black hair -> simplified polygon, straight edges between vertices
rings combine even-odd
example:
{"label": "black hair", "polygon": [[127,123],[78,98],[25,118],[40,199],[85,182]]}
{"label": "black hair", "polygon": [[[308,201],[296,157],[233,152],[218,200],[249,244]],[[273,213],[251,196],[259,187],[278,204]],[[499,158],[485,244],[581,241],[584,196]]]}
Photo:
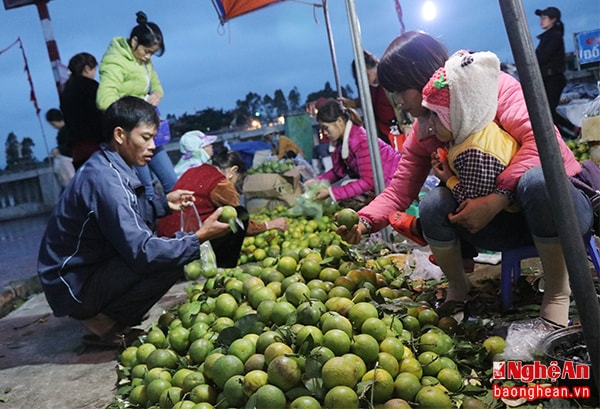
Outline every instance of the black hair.
{"label": "black hair", "polygon": [[164,54],[165,50],[164,37],[158,25],[152,22],[148,22],[146,14],[142,11],[138,11],[136,14],[136,22],[139,24],[132,29],[129,39],[130,45],[133,37],[136,37],[139,45],[146,47],[152,47],[156,45],[159,47],[155,55],[160,56]]}
{"label": "black hair", "polygon": [[[379,62],[378,58],[373,54],[367,50],[363,50],[365,65],[367,70],[377,67]],[[353,60],[351,66],[352,75],[356,85],[358,86],[357,69],[355,60]]]}
{"label": "black hair", "polygon": [[356,111],[351,108],[345,108],[342,103],[336,99],[330,98],[324,101],[319,105],[316,119],[320,122],[335,122],[340,116],[346,120],[350,119],[356,125],[362,126],[362,121]]}
{"label": "black hair", "polygon": [[86,66],[88,66],[93,69],[98,65],[96,58],[92,54],[85,52],[80,53],[76,54],[69,60],[68,67],[72,75],[81,76]]}
{"label": "black hair", "polygon": [[238,168],[238,173],[242,174],[246,173],[247,169],[246,163],[238,152],[234,151],[222,150],[213,154],[212,159],[212,164],[222,170],[235,166],[239,167]]}
{"label": "black hair", "polygon": [[449,56],[446,47],[436,39],[428,34],[418,31],[409,31],[401,35],[392,41],[382,56],[378,65],[378,80],[380,85],[389,92],[401,92],[410,89],[415,89],[421,91],[435,71],[444,65]]}
{"label": "black hair", "polygon": [[59,122],[64,120],[63,114],[60,110],[55,108],[51,108],[46,112],[45,117],[48,122]]}
{"label": "black hair", "polygon": [[135,128],[142,125],[148,125],[153,126],[158,129],[160,119],[154,106],[140,98],[131,96],[124,96],[111,104],[105,112],[103,116],[102,130],[104,142],[110,142],[113,137],[113,132],[115,128],[120,127],[124,129],[126,133],[130,133]]}

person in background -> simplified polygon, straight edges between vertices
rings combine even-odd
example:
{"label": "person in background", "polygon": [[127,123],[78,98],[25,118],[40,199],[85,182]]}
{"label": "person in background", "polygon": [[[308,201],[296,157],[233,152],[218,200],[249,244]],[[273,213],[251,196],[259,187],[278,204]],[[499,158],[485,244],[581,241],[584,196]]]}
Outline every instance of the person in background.
{"label": "person in background", "polygon": [[69,135],[65,126],[65,122],[62,113],[59,109],[53,108],[47,111],[45,116],[47,121],[52,127],[58,131],[56,139],[57,141],[57,147],[51,151],[52,159],[53,169],[62,188],[65,188],[73,176],[75,171],[72,163],[71,150],[69,139]]}
{"label": "person in background", "polygon": [[273,155],[277,156],[279,160],[286,158],[287,159],[291,159],[296,157],[296,155],[300,155],[304,158],[304,153],[302,149],[294,142],[288,137],[284,135],[281,135],[276,131],[264,134],[264,139],[271,144],[272,148]]}
{"label": "person in background", "polygon": [[[397,150],[401,152],[402,150],[401,142],[396,141],[396,134],[401,135],[404,131],[405,126],[412,122],[410,118],[400,110],[398,110],[391,104],[390,99],[383,87],[380,88],[377,77],[377,66],[379,62],[378,58],[373,54],[367,50],[363,50],[364,59],[373,109],[373,113],[375,118],[378,137],[385,142],[392,145]],[[345,107],[352,108],[361,108],[361,98],[352,99],[341,97],[337,99],[342,101]],[[351,65],[352,73],[357,88],[359,90],[356,60],[353,60]]]}
{"label": "person in background", "polygon": [[206,135],[202,132],[198,130],[192,130],[194,131],[189,131],[182,135],[179,142],[180,146],[180,151],[183,155],[175,166],[174,169],[178,179],[187,170],[193,167],[199,166],[205,163],[209,163],[213,154],[213,143],[217,140],[217,136],[213,135]]}
{"label": "person in background", "polygon": [[[349,177],[343,185],[317,190],[315,200],[323,200],[330,197],[335,201],[355,200],[363,205],[374,196],[374,180],[369,148],[366,131],[357,112],[351,108],[345,108],[341,102],[335,99],[327,99],[318,106],[317,120],[323,133],[328,137],[335,150],[331,153],[333,166],[330,170],[318,176],[316,180],[326,180],[332,184]],[[378,143],[384,175],[384,181],[386,185],[390,182],[400,160],[401,154],[396,151],[389,145],[378,139]],[[313,181],[307,181],[308,185]]]}
{"label": "person in background", "polygon": [[82,52],[73,56],[70,60],[68,66],[71,73],[60,96],[60,106],[64,116],[66,129],[69,135],[73,158],[73,165],[76,171],[95,151],[100,150],[99,146],[102,140],[101,126],[102,122],[102,113],[96,105],[98,83],[95,79],[98,62],[94,56],[86,52]]}
{"label": "person in background", "polygon": [[566,133],[566,136],[570,138],[577,138],[580,132],[580,128],[576,126],[558,113],[556,109],[559,104],[562,92],[566,85],[567,81],[564,73],[566,68],[565,59],[564,32],[564,25],[561,19],[561,13],[559,9],[555,7],[548,7],[544,9],[536,9],[535,14],[540,17],[540,25],[544,32],[538,35],[539,43],[535,50],[554,124]]}
{"label": "person in background", "polygon": [[313,168],[317,174],[320,174],[327,171],[331,169],[333,165],[332,162],[331,155],[329,151],[330,146],[330,142],[326,135],[319,129],[317,133],[313,135],[314,143],[312,155],[312,164]]}
{"label": "person in background", "polygon": [[244,237],[253,236],[271,229],[283,231],[287,230],[287,222],[285,218],[281,217],[264,222],[249,220],[249,215],[246,209],[240,205],[240,197],[235,185],[242,179],[246,172],[246,165],[241,156],[235,151],[221,151],[213,155],[212,164],[207,163],[192,167],[185,171],[175,185],[175,189],[181,189],[194,192],[196,213],[193,209],[185,209],[182,214],[174,213],[159,220],[158,225],[158,235],[166,237],[171,237],[181,230],[186,231],[193,231],[199,227],[198,216],[202,222],[214,212],[218,207],[228,205],[236,207],[238,218],[244,223],[236,233],[232,232],[222,237],[210,241],[215,253],[218,267],[231,268],[237,265]]}
{"label": "person in background", "polygon": [[104,143],[78,171],[61,196],[50,217],[40,245],[38,260],[38,273],[47,300],[55,316],[68,316],[81,321],[91,333],[82,337],[83,344],[115,348],[133,341],[131,327],[138,325],[151,307],[183,276],[183,266],[200,257],[200,243],[226,234],[230,229],[229,225],[218,221],[221,208],[206,218],[202,227],[193,232],[178,234],[176,238],[156,237],[151,226],[156,218],[191,205],[194,199],[193,191],[175,190],[157,200],[146,200],[142,194],[141,184],[133,167],[142,165],[151,159],[154,149],[154,137],[160,120],[153,106],[139,98],[126,96],[113,103],[106,111],[103,120]]}
{"label": "person in background", "polygon": [[[111,42],[100,63],[100,81],[97,96],[97,105],[103,111],[112,103],[122,96],[129,95],[142,98],[157,108],[163,97],[164,93],[158,75],[153,66],[151,58],[153,55],[162,56],[165,50],[164,37],[158,25],[147,20],[146,14],[140,11],[136,14],[137,18],[137,24],[132,30],[128,39],[123,37],[115,37]],[[160,146],[154,151],[154,155],[148,166],[137,167],[140,179],[144,185],[148,197],[154,197],[154,191],[152,173],[157,177],[161,184],[164,192],[171,191],[177,179],[172,163],[164,146]]]}
{"label": "person in background", "polygon": [[[498,81],[498,104],[494,121],[514,138],[520,146],[509,165],[496,179],[496,188],[493,193],[480,197],[467,199],[458,204],[448,187],[440,186],[430,190],[420,202],[419,213],[430,247],[435,248],[437,262],[450,284],[446,296],[448,306],[439,306],[451,315],[459,314],[469,291],[469,282],[464,272],[461,246],[463,242],[485,249],[499,251],[535,244],[542,263],[546,285],[539,317],[508,328],[509,336],[512,328],[518,329],[517,335],[530,342],[522,348],[530,353],[538,348],[542,339],[549,333],[568,324],[570,290],[566,265],[548,194],[532,129],[521,86],[512,76],[501,72]],[[393,179],[383,192],[359,212],[360,222],[349,230],[342,226],[337,231],[349,243],[358,244],[362,235],[378,231],[388,225],[390,214],[406,210],[417,197],[425,180],[432,168],[432,156],[443,144],[435,136],[430,125],[430,111],[422,105],[422,90],[436,70],[444,65],[449,56],[445,46],[432,36],[422,32],[410,31],[399,36],[389,45],[378,66],[379,83],[393,94],[394,100],[417,120],[405,144],[405,150]],[[574,227],[574,235],[588,235],[594,218],[589,199],[568,181],[579,224]],[[567,175],[573,176],[581,171],[581,167],[557,131],[556,138]],[[506,222],[518,216],[503,211],[511,202],[520,207],[520,221]],[[453,111],[449,114],[453,129],[460,126],[458,112]]]}

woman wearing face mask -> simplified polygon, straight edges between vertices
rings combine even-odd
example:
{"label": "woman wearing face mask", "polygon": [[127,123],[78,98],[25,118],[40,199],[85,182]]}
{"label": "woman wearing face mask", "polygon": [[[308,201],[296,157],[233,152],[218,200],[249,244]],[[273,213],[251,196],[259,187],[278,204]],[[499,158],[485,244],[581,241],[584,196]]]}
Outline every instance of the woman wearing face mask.
{"label": "woman wearing face mask", "polygon": [[[157,108],[164,94],[158,75],[154,69],[151,58],[153,55],[162,56],[165,50],[164,38],[158,25],[152,22],[148,22],[146,14],[140,11],[136,14],[137,18],[137,25],[132,29],[129,38],[119,37],[113,38],[101,61],[99,72],[100,78],[96,101],[99,109],[104,111],[115,101],[125,95],[135,96],[144,99]],[[157,146],[148,166],[136,167],[137,173],[146,190],[146,197],[151,199],[154,195],[151,170],[161,182],[165,194],[171,191],[177,179],[171,160],[163,146]]]}

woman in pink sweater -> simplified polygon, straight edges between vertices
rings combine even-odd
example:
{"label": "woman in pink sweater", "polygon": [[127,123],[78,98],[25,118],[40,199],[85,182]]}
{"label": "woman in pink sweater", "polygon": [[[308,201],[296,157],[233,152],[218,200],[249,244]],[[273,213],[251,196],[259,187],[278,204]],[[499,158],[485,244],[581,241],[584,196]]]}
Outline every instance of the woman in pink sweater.
{"label": "woman in pink sweater", "polygon": [[[327,99],[318,106],[317,120],[322,130],[329,139],[335,151],[331,154],[333,165],[332,169],[320,175],[318,180],[326,180],[333,184],[347,177],[349,178],[348,182],[341,185],[317,191],[315,199],[320,200],[330,197],[336,201],[365,196],[374,197],[374,181],[371,161],[366,131],[358,114],[351,108],[345,108],[341,102],[334,99]],[[388,184],[397,168],[401,155],[390,146],[378,138],[378,143],[384,175],[384,184]]]}
{"label": "woman in pink sweater", "polygon": [[[458,204],[447,187],[441,186],[431,190],[420,203],[419,210],[424,235],[437,262],[448,280],[448,291],[440,312],[452,315],[462,315],[463,303],[470,289],[470,283],[464,272],[461,251],[461,243],[496,251],[501,251],[534,243],[538,251],[545,275],[545,289],[540,315],[530,326],[540,341],[548,332],[567,325],[570,290],[564,257],[550,203],[529,116],[520,84],[507,74],[501,73],[498,82],[498,105],[494,121],[514,138],[520,146],[509,165],[497,178],[494,192],[482,197],[468,199]],[[380,230],[388,224],[389,216],[406,209],[416,198],[431,168],[432,155],[442,144],[434,135],[429,123],[430,112],[422,106],[422,89],[434,72],[448,60],[447,50],[438,40],[422,32],[407,32],[396,38],[387,48],[378,67],[378,78],[381,85],[393,94],[395,102],[417,119],[405,143],[403,156],[391,182],[381,194],[359,212],[361,222],[349,231],[342,227],[338,230],[345,240],[351,243],[359,243],[361,235]],[[583,236],[589,234],[594,219],[590,202],[578,189],[571,185],[571,193],[579,221],[579,233]],[[556,136],[567,175],[571,176],[581,172],[581,167],[556,130]],[[523,209],[519,214],[504,211],[512,203]],[[452,113],[452,118],[458,118],[461,113]]]}

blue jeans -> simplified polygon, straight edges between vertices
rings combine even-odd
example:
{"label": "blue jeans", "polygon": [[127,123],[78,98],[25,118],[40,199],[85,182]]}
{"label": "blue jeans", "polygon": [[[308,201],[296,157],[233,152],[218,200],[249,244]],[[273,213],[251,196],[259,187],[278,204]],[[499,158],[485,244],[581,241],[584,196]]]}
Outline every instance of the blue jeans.
{"label": "blue jeans", "polygon": [[[451,242],[457,240],[461,240],[483,249],[495,251],[501,251],[533,244],[533,237],[553,238],[558,236],[558,231],[551,208],[545,181],[541,167],[537,167],[528,170],[520,179],[515,194],[515,202],[522,210],[516,214],[502,211],[485,227],[477,233],[472,234],[462,227],[449,222],[447,215],[454,212],[458,206],[449,189],[445,187],[438,187],[430,191],[420,202],[419,211],[423,232],[426,237],[437,242]],[[569,181],[569,186],[579,224],[579,232],[582,237],[589,235],[593,222],[593,213],[590,201],[585,194],[576,188]]]}
{"label": "blue jeans", "polygon": [[153,178],[152,177],[151,170],[161,183],[165,194],[169,193],[173,188],[177,180],[173,164],[170,159],[167,152],[161,145],[160,147],[157,147],[151,160],[147,166],[136,166],[136,170],[139,178],[145,188],[146,196],[149,198],[154,197],[155,194],[152,182]]}

